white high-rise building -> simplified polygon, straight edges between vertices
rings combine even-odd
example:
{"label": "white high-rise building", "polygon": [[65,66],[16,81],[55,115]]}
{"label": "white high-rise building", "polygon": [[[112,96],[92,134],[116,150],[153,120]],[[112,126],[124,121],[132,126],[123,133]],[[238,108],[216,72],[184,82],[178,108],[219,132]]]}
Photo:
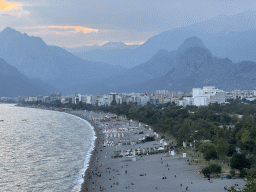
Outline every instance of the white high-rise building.
{"label": "white high-rise building", "polygon": [[161,95],[168,96],[169,95],[169,91],[167,90],[156,90],[155,94],[156,93],[158,95],[163,94]]}
{"label": "white high-rise building", "polygon": [[217,103],[222,104],[220,103],[225,103],[225,94],[227,93],[222,90],[220,90],[214,86],[204,86],[203,89],[199,88],[193,88],[192,93],[193,91],[193,105],[200,106],[206,106],[210,104],[211,103]]}
{"label": "white high-rise building", "polygon": [[93,96],[91,95],[86,95],[86,101],[85,99],[86,103],[87,104],[92,104],[93,102]]}
{"label": "white high-rise building", "polygon": [[82,99],[82,97],[80,93],[76,93],[72,95],[72,103],[76,104],[80,102]]}

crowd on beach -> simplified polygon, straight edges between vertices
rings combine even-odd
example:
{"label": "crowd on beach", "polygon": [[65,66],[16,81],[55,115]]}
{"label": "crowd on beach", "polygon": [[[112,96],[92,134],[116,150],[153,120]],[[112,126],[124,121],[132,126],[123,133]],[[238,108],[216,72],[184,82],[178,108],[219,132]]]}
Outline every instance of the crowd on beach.
{"label": "crowd on beach", "polygon": [[[198,170],[196,166],[188,165],[187,158],[184,160],[180,155],[170,155],[169,151],[159,153],[151,155],[135,154],[136,158],[133,158],[134,155],[128,158],[122,157],[115,157],[116,151],[131,151],[135,148],[158,147],[162,145],[159,140],[145,143],[137,142],[133,145],[117,145],[119,140],[129,139],[131,141],[139,141],[140,138],[148,134],[153,134],[153,130],[138,123],[125,119],[111,118],[114,114],[104,114],[101,112],[73,111],[72,113],[88,120],[94,127],[97,137],[94,150],[92,154],[90,164],[84,176],[84,182],[82,185],[81,192],[90,191],[133,191],[135,190],[143,192],[150,191],[198,191],[196,192],[205,191],[225,191],[228,187],[233,186],[237,188],[244,185],[243,181],[239,179],[234,180],[220,179],[212,179],[210,180],[204,179],[203,175],[196,172]],[[136,129],[129,129],[125,134],[110,138],[106,138],[106,133],[123,128],[130,128],[132,127],[136,127]],[[106,140],[112,140],[114,145],[106,145]],[[143,131],[144,134],[134,134]],[[108,120],[101,121],[107,116]]]}

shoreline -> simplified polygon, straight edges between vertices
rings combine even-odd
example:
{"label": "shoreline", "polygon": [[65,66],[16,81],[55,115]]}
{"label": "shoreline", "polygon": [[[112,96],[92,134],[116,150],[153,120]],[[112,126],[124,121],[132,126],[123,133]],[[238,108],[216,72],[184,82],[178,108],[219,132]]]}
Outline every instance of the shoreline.
{"label": "shoreline", "polygon": [[[97,137],[95,141],[95,147],[92,152],[88,167],[85,172],[84,178],[84,182],[82,183],[80,192],[93,191],[132,191],[137,190],[142,192],[147,191],[151,192],[159,189],[161,191],[210,191],[216,192],[223,191],[225,186],[230,187],[236,184],[241,188],[244,184],[243,179],[225,179],[221,180],[221,178],[211,179],[211,182],[204,178],[202,174],[198,174],[199,167],[188,165],[187,161],[188,157],[184,159],[177,155],[172,156],[167,153],[161,153],[150,155],[140,155],[136,157],[136,161],[124,158],[113,158],[111,157],[118,148],[125,151],[125,150],[133,148],[145,148],[149,146],[158,146],[159,141],[149,142],[141,144],[119,146],[115,145],[104,147],[103,144],[106,139],[106,133],[102,133],[104,128],[111,131],[117,127],[121,127],[128,126],[129,128],[138,126],[137,121],[127,125],[127,120],[103,122],[98,121],[99,113],[91,113],[91,117],[94,118],[94,121],[84,115],[78,114],[82,112],[74,111],[71,113],[78,116],[89,122],[94,128]],[[127,132],[123,138],[127,138],[131,141],[135,138],[139,138],[135,132],[143,130],[145,132],[148,130],[141,126],[138,130]],[[119,140],[113,136],[112,140]],[[101,116],[107,115],[102,112]],[[149,171],[153,166],[153,170]]]}
{"label": "shoreline", "polygon": [[[86,192],[86,187],[89,186],[89,171],[91,170],[94,163],[96,159],[96,150],[99,146],[99,136],[100,134],[98,128],[99,130],[98,124],[97,124],[89,118],[84,115],[80,114],[83,112],[79,110],[74,110],[76,111],[68,112],[64,111],[64,112],[69,114],[74,115],[87,121],[92,127],[95,134],[96,138],[94,141],[94,145],[93,150],[92,150],[90,155],[90,159],[88,163],[88,166],[85,171],[83,175],[83,183],[81,185],[79,192]],[[75,113],[78,112],[80,113]]]}
{"label": "shoreline", "polygon": [[[89,180],[88,175],[89,171],[93,164],[93,163],[96,159],[95,149],[99,148],[98,147],[99,141],[98,143],[99,138],[99,134],[98,125],[97,123],[93,121],[89,118],[84,115],[83,115],[81,110],[68,111],[64,111],[56,110],[56,112],[62,112],[66,113],[70,115],[73,115],[86,121],[92,128],[91,128],[93,132],[94,132],[93,137],[97,137],[94,140],[93,148],[90,153],[90,157],[88,163],[87,161],[88,166],[82,168],[85,168],[85,171],[81,176],[83,180],[82,184],[80,184],[79,190],[76,191],[79,192],[77,191],[81,192],[86,191],[86,187],[89,183],[88,184]],[[50,109],[38,107],[35,107],[18,105],[12,104],[15,106],[20,107],[33,108],[45,110],[50,110]]]}
{"label": "shoreline", "polygon": [[98,129],[98,125],[96,124],[92,121],[84,117],[79,116],[89,122],[90,124],[93,128],[95,133],[96,139],[94,141],[94,147],[91,153],[91,156],[89,161],[88,166],[84,174],[84,178],[83,178],[84,180],[82,184],[81,185],[80,192],[85,192],[86,190],[86,188],[89,184],[89,176],[88,178],[89,172],[92,168],[93,163],[96,159],[96,155],[95,150],[96,149],[99,147],[99,134],[100,134]]}
{"label": "shoreline", "polygon": [[[140,126],[137,122],[131,122],[123,119],[118,121],[112,120],[105,122],[99,121],[99,117],[104,117],[109,114],[101,112],[94,113],[94,112],[78,110],[73,111],[62,111],[79,117],[90,123],[95,133],[96,138],[94,142],[94,148],[91,152],[91,156],[83,177],[84,180],[80,188],[80,192],[93,191],[132,191],[137,190],[143,192],[152,192],[159,189],[161,191],[194,191],[198,192],[209,191],[215,192],[224,191],[224,186],[230,187],[239,184],[236,189],[243,187],[244,183],[242,179],[220,179],[222,178],[211,179],[211,182],[203,178],[203,174],[198,174],[199,167],[188,165],[188,156],[185,160],[178,155],[173,156],[168,153],[162,153],[147,155],[147,152],[142,155],[137,155],[135,162],[130,158],[111,158],[118,151],[131,151],[135,149],[147,150],[147,149],[160,146],[159,140],[143,143],[130,144],[134,141],[138,141],[141,136],[151,133],[153,131]],[[128,127],[128,131],[124,131],[124,136],[114,136],[114,131],[121,128]],[[121,140],[125,141],[129,141],[129,144],[119,145]],[[140,135],[137,133],[144,130],[144,134]],[[106,141],[110,142],[110,139],[112,143],[106,145]]]}

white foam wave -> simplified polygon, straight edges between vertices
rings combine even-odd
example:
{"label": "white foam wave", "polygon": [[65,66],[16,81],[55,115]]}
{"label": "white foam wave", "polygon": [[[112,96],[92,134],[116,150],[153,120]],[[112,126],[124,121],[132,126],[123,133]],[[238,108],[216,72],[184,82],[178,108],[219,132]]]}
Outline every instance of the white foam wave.
{"label": "white foam wave", "polygon": [[97,137],[96,138],[96,133],[93,126],[87,121],[79,117],[77,117],[83,120],[89,127],[92,131],[92,134],[90,147],[86,154],[86,156],[84,160],[84,164],[83,168],[80,169],[78,174],[79,174],[77,178],[74,181],[75,185],[72,191],[79,192],[81,189],[81,185],[84,181],[84,179],[83,177],[85,172],[89,166],[89,162],[92,154],[93,149],[94,151],[95,145],[95,141]]}

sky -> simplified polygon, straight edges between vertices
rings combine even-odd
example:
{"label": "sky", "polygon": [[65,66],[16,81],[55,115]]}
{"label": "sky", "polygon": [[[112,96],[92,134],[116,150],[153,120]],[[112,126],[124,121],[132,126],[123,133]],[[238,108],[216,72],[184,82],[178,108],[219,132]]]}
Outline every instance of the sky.
{"label": "sky", "polygon": [[72,48],[73,47],[88,46],[96,44],[101,45],[107,42],[123,42],[127,44],[142,44],[151,37],[164,31],[186,26],[203,21],[206,21],[220,15],[232,16],[248,10],[256,11],[256,1],[250,0],[155,0],[0,0],[0,32],[7,27],[13,28],[23,33],[26,33],[31,36],[39,36],[49,45],[53,45]]}

